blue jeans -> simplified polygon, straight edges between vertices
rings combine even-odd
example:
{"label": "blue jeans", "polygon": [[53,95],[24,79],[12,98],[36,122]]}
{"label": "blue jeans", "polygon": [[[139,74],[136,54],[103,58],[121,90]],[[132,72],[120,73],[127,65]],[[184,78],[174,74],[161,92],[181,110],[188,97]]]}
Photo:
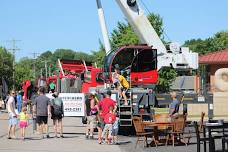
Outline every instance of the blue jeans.
{"label": "blue jeans", "polygon": [[18,114],[19,113],[20,113],[22,109],[22,104],[21,104],[17,105]]}

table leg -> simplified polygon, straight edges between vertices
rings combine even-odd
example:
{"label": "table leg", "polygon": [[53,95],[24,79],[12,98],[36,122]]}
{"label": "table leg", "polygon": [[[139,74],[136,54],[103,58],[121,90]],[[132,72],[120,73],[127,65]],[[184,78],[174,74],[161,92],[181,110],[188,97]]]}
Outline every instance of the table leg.
{"label": "table leg", "polygon": [[215,152],[214,141],[213,142],[214,138],[213,140],[211,133],[211,128],[208,128],[209,140],[209,152]]}

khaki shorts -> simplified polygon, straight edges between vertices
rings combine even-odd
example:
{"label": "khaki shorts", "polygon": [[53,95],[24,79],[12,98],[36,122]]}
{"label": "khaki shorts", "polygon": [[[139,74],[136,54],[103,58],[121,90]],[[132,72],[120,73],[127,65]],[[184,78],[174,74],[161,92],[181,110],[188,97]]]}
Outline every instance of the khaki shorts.
{"label": "khaki shorts", "polygon": [[87,126],[90,128],[96,128],[97,126],[96,116],[94,115],[90,116],[87,116]]}

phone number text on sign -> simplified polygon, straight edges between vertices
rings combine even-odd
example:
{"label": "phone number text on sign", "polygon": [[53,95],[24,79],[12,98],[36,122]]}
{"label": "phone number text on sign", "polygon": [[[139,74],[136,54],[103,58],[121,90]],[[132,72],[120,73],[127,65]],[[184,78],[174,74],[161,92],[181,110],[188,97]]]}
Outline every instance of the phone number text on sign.
{"label": "phone number text on sign", "polygon": [[85,99],[84,94],[80,93],[61,93],[60,96],[61,99],[62,97],[64,108],[64,115],[67,116],[84,116],[84,107],[85,101],[84,101]]}
{"label": "phone number text on sign", "polygon": [[82,103],[74,102],[68,102],[66,101],[64,105],[64,111],[69,112],[81,112],[82,111],[81,106],[82,108]]}

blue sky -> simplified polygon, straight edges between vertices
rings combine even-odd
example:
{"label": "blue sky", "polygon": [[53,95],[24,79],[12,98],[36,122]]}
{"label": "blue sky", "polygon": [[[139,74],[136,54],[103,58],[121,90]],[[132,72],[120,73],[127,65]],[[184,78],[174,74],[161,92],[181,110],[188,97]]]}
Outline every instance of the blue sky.
{"label": "blue sky", "polygon": [[[96,0],[35,0],[1,0],[0,3],[1,8],[0,13],[1,24],[0,25],[0,45],[10,49],[11,45],[7,40],[16,39],[21,41],[17,43],[17,47],[22,50],[16,52],[16,58],[17,60],[24,56],[32,57],[32,52],[36,52],[41,53],[48,50],[53,51],[58,48],[66,48],[78,51],[90,52],[90,51],[99,49],[99,39],[102,39],[96,7]],[[146,5],[150,12],[159,13],[163,19],[165,31],[170,39],[181,44],[186,40],[194,38],[207,38],[219,31],[224,30],[228,30],[228,14],[227,12],[228,0],[192,0],[188,1],[180,0],[142,0]],[[118,21],[125,21],[125,18],[114,0],[102,0],[103,7],[105,12],[108,28],[110,33],[114,27],[115,28]]]}

